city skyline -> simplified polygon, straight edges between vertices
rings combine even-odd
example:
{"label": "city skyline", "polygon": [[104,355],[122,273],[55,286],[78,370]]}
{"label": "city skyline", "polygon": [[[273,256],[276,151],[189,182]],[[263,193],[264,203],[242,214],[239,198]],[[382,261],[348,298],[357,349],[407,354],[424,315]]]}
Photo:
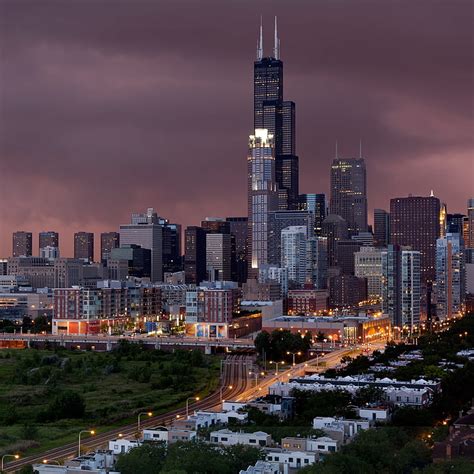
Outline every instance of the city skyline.
{"label": "city skyline", "polygon": [[[132,213],[153,206],[161,216],[184,226],[196,225],[207,216],[246,216],[246,146],[252,120],[252,71],[260,13],[264,20],[264,55],[272,52],[273,15],[278,14],[281,57],[286,66],[285,95],[297,103],[298,150],[301,180],[300,193],[329,193],[330,167],[337,139],[340,158],[357,157],[361,137],[368,178],[369,216],[375,207],[389,210],[389,199],[410,194],[428,196],[431,188],[451,212],[466,212],[473,141],[469,134],[472,113],[469,109],[469,15],[462,16],[463,9],[437,5],[431,8],[430,23],[419,29],[424,7],[412,5],[406,13],[399,7],[390,14],[373,2],[353,8],[347,1],[344,16],[338,7],[324,1],[301,15],[300,9],[281,4],[257,6],[244,3],[241,9],[216,6],[212,1],[203,4],[215,7],[208,15],[193,17],[194,23],[176,20],[184,11],[164,2],[158,7],[138,2],[134,12],[143,27],[139,30],[129,28],[128,8],[117,6],[110,20],[102,2],[94,2],[94,21],[80,22],[91,11],[84,5],[66,9],[44,1],[41,7],[4,1],[2,7],[9,21],[2,31],[7,66],[2,94],[2,166],[0,256],[11,255],[11,234],[18,230],[33,232],[33,248],[35,253],[38,232],[51,229],[60,233],[61,254],[72,257],[73,233],[82,230],[96,233],[119,230]],[[225,162],[220,148],[214,146],[216,132],[226,144]],[[231,34],[229,21],[240,35]],[[204,170],[207,177],[195,179]],[[194,14],[191,5],[185,15]],[[35,15],[42,21],[31,23]]]}

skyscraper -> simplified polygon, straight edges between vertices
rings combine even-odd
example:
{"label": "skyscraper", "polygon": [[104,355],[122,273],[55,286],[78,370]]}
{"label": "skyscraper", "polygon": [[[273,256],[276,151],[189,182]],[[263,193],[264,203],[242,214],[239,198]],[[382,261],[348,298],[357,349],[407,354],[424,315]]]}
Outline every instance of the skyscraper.
{"label": "skyscraper", "polygon": [[94,234],[87,232],[78,232],[74,234],[74,258],[77,259],[86,260],[90,262],[94,262]]}
{"label": "skyscraper", "polygon": [[280,59],[280,41],[278,37],[276,18],[275,19],[273,56],[263,57],[263,29],[260,25],[260,36],[257,46],[257,58],[254,64],[254,129],[267,129],[269,134],[273,135],[275,152],[275,175],[278,185],[279,209],[296,209],[298,204],[298,158],[296,154],[295,102],[283,100],[283,63]]}
{"label": "skyscraper", "polygon": [[274,137],[265,129],[255,129],[255,135],[249,136],[249,149],[247,161],[248,165],[248,214],[249,236],[249,276],[257,278],[260,265],[268,263],[268,229],[269,213],[277,209],[277,187],[275,179]]}
{"label": "skyscraper", "polygon": [[435,280],[436,241],[440,235],[440,215],[441,205],[439,199],[433,196],[427,197],[410,196],[405,198],[396,198],[391,200],[390,205],[390,242],[395,245],[408,246],[421,253],[421,269],[422,283]]}
{"label": "skyscraper", "polygon": [[160,218],[153,208],[148,208],[146,213],[140,214],[141,213],[132,214],[130,224],[125,224],[120,226],[120,241],[121,245],[128,245],[135,244],[147,249],[151,249],[151,280],[154,282],[159,282],[163,280],[163,227],[160,223]]}
{"label": "skyscraper", "polygon": [[101,259],[104,263],[109,257],[112,249],[120,247],[120,234],[117,232],[106,232],[100,234],[101,242]]}
{"label": "skyscraper", "polygon": [[358,232],[366,232],[368,228],[367,219],[367,204],[366,171],[365,162],[362,157],[358,158],[342,159],[337,157],[332,161],[331,172],[331,191],[330,210],[331,214],[338,215],[345,219],[348,225],[349,234],[352,235]]}
{"label": "skyscraper", "polygon": [[406,250],[397,245],[390,244],[387,249],[382,251],[381,257],[382,261],[382,310],[390,316],[393,325],[399,328],[407,326],[410,331],[414,326],[419,324],[421,309],[421,253],[418,251]]}
{"label": "skyscraper", "polygon": [[314,213],[314,230],[316,236],[321,236],[322,224],[326,216],[326,198],[325,194],[299,194],[299,210],[305,210],[310,211]]}
{"label": "skyscraper", "polygon": [[329,214],[323,222],[322,227],[322,236],[327,237],[328,247],[328,266],[335,266],[337,263],[337,242],[348,238],[348,226],[346,221],[341,216],[334,214]]}
{"label": "skyscraper", "polygon": [[459,233],[454,234],[448,233],[437,240],[436,255],[436,284],[437,306],[437,316],[441,319],[450,318],[458,315],[462,310],[465,294],[465,265],[463,252],[464,248],[463,241]]}
{"label": "skyscraper", "polygon": [[18,231],[13,233],[12,244],[12,253],[13,257],[27,256],[26,257],[32,256],[32,232]]}
{"label": "skyscraper", "polygon": [[200,227],[196,226],[190,226],[185,229],[185,255],[184,259],[185,279],[186,284],[198,284],[206,279],[206,231]]}
{"label": "skyscraper", "polygon": [[456,213],[454,214],[447,214],[447,233],[457,233],[461,235],[462,237],[463,233],[463,227],[464,219],[467,217],[463,214]]}
{"label": "skyscraper", "polygon": [[380,248],[370,247],[361,247],[359,251],[355,253],[355,276],[362,278],[366,278],[367,282],[367,295],[369,299],[381,299],[382,295],[382,258],[381,254],[382,250]]}
{"label": "skyscraper", "polygon": [[382,209],[374,209],[374,240],[375,246],[379,247],[383,247],[387,246],[390,242],[390,214],[386,211]]}
{"label": "skyscraper", "polygon": [[53,231],[44,231],[39,233],[39,252],[41,256],[41,250],[47,247],[59,248],[59,235],[57,232]]}
{"label": "skyscraper", "polygon": [[328,245],[328,241],[326,237],[312,237],[307,240],[307,281],[313,283],[314,287],[318,289],[327,289],[328,267],[328,258],[327,253]]}
{"label": "skyscraper", "polygon": [[468,201],[467,206],[468,207],[467,212],[467,217],[468,237],[468,242],[466,243],[465,244],[467,248],[474,248],[474,198],[470,198]]}
{"label": "skyscraper", "polygon": [[303,286],[306,281],[307,269],[307,235],[308,229],[304,226],[291,226],[281,231],[281,267],[288,269],[288,279],[290,286],[298,288]]}
{"label": "skyscraper", "polygon": [[227,217],[226,220],[230,225],[230,232],[233,239],[233,245],[236,247],[233,249],[232,270],[232,281],[236,281],[243,284],[247,279],[248,269],[247,255],[248,253],[248,217]]}

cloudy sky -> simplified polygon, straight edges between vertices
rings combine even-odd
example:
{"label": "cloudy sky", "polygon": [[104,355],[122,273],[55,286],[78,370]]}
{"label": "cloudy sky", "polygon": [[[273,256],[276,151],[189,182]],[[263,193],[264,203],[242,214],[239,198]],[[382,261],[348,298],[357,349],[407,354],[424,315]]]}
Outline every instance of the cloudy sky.
{"label": "cloudy sky", "polygon": [[[198,224],[205,216],[246,215],[246,141],[252,130],[252,76],[259,17],[263,14],[265,31],[265,53],[271,53],[273,15],[278,15],[282,57],[285,67],[285,97],[297,104],[297,151],[300,158],[300,192],[328,192],[329,168],[337,139],[341,157],[358,156],[359,138],[363,139],[363,153],[368,165],[369,207],[388,208],[390,197],[429,194],[431,188],[448,206],[450,212],[464,212],[467,198],[474,194],[472,29],[473,3],[469,0],[288,0],[284,1],[170,0],[0,0],[0,256],[11,255],[11,233],[15,230],[59,230],[62,251],[65,256],[72,252],[72,234],[79,229],[98,232],[113,230],[129,220],[129,214],[153,206],[159,214],[185,226]],[[37,253],[37,234],[33,243]]]}

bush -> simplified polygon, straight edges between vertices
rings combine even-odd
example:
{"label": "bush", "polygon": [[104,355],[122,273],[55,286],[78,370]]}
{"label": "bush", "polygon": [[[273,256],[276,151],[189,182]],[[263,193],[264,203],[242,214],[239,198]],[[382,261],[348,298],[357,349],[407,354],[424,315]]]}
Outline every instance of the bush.
{"label": "bush", "polygon": [[53,421],[68,418],[81,418],[84,416],[86,407],[83,397],[78,393],[71,391],[67,391],[57,394],[49,405],[45,412],[40,413],[38,416],[38,421]]}

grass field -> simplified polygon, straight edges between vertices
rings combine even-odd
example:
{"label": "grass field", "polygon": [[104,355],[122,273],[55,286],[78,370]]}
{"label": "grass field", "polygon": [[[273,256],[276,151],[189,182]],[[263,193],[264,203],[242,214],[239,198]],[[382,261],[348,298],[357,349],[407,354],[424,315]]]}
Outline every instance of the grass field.
{"label": "grass field", "polygon": [[[155,414],[166,412],[172,407],[182,405],[187,397],[197,395],[205,396],[217,386],[220,360],[200,353],[179,351],[174,353],[144,350],[137,345],[128,345],[108,353],[98,353],[74,351],[0,350],[0,453],[13,452],[31,453],[54,447],[75,440],[79,430],[95,428],[98,432],[136,421],[137,413],[141,411],[151,411]],[[62,394],[72,392],[85,406],[85,413],[77,412],[74,407],[63,406],[58,399]]]}

